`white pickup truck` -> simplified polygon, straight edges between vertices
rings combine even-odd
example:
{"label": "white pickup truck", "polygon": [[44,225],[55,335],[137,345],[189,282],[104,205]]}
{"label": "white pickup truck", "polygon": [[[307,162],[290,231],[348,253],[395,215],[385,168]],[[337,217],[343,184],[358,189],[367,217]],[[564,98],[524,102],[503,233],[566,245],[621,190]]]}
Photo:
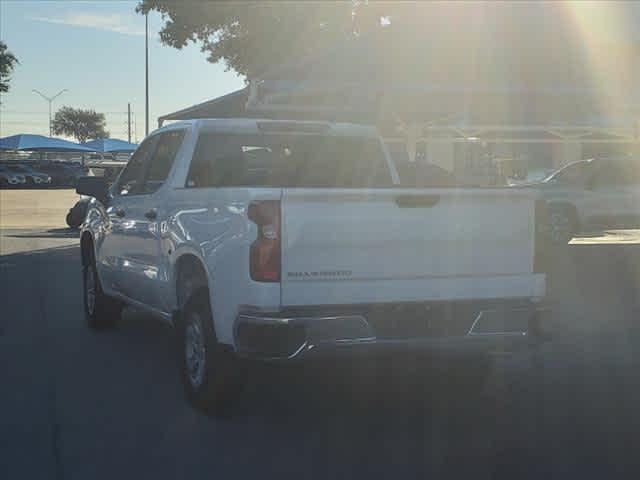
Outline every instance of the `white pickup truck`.
{"label": "white pickup truck", "polygon": [[124,304],[137,306],[175,325],[179,340],[181,370],[187,396],[195,405],[221,411],[233,403],[241,385],[243,359],[290,360],[340,351],[409,348],[476,351],[482,353],[532,341],[539,330],[540,311],[545,292],[544,256],[536,241],[537,219],[543,209],[534,192],[523,189],[475,188],[404,188],[393,161],[374,128],[352,124],[244,119],[203,119],[172,124],[156,131],[143,141],[114,185],[109,188],[101,177],[84,177],[78,182],[77,193],[93,196],[81,233],[85,315],[91,329],[114,325]]}

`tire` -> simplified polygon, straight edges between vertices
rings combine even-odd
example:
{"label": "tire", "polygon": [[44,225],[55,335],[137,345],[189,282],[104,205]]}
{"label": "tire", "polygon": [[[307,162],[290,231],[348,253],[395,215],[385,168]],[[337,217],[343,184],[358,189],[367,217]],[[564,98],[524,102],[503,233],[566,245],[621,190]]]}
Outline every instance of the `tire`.
{"label": "tire", "polygon": [[102,290],[96,269],[94,257],[92,255],[87,264],[83,266],[83,300],[85,319],[89,328],[93,330],[103,330],[111,328],[115,326],[120,318],[123,305],[120,301],[114,299],[106,295]]}
{"label": "tire", "polygon": [[180,373],[186,396],[190,403],[201,411],[218,416],[225,417],[231,414],[242,392],[246,379],[245,367],[242,362],[229,347],[218,343],[213,326],[213,319],[210,306],[208,288],[200,287],[186,301],[177,321],[178,358]]}
{"label": "tire", "polygon": [[66,217],[66,221],[67,225],[71,228],[78,228],[74,224],[71,211],[67,213]]}
{"label": "tire", "polygon": [[8,188],[10,185],[8,181],[4,178],[0,178],[0,188]]}
{"label": "tire", "polygon": [[551,205],[549,208],[549,235],[553,244],[560,245],[564,245],[568,244],[577,232],[577,220],[575,211],[572,206],[564,205]]}
{"label": "tire", "polygon": [[66,222],[69,227],[75,229],[79,228],[82,223],[84,219],[81,214],[75,211],[75,209],[72,209],[67,213],[66,218]]}
{"label": "tire", "polygon": [[35,187],[35,182],[33,178],[33,177],[28,176],[27,178],[26,176],[26,184],[25,184],[28,188],[32,188]]}

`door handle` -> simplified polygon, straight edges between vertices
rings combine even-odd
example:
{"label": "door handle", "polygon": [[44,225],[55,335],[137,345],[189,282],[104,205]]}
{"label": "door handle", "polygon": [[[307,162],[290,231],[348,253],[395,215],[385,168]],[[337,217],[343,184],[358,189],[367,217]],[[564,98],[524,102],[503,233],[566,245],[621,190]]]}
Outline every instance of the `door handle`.
{"label": "door handle", "polygon": [[157,211],[154,207],[153,209],[151,209],[145,213],[145,217],[150,220],[155,220],[157,217]]}
{"label": "door handle", "polygon": [[120,217],[121,218],[125,216],[125,212],[123,208],[116,208],[115,212],[116,216]]}

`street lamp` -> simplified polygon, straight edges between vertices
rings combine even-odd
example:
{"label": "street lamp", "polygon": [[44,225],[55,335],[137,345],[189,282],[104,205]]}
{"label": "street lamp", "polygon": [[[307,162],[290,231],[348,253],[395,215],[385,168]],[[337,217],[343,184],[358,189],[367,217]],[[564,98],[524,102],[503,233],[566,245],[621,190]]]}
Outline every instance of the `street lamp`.
{"label": "street lamp", "polygon": [[149,132],[149,59],[148,36],[148,12],[145,16],[145,136],[148,136]]}
{"label": "street lamp", "polygon": [[51,138],[52,134],[52,123],[51,119],[52,109],[52,102],[59,96],[64,93],[68,91],[67,89],[64,89],[59,92],[55,95],[51,97],[49,97],[45,95],[39,91],[35,89],[34,88],[31,92],[36,93],[42,97],[42,98],[48,102],[49,106],[49,135]]}

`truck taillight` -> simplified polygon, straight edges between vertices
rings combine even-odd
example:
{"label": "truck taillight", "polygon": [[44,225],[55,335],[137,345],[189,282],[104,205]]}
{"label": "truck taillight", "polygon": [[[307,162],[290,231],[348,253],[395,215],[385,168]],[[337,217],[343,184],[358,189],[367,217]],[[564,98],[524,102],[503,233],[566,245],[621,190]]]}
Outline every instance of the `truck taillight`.
{"label": "truck taillight", "polygon": [[258,226],[258,234],[256,239],[250,247],[250,276],[254,281],[265,282],[279,282],[281,277],[281,228],[280,201],[275,200],[255,201],[250,204],[248,210],[248,218]]}
{"label": "truck taillight", "polygon": [[550,266],[550,237],[548,211],[547,202],[543,199],[537,199],[535,202],[535,243],[533,273],[547,273]]}

